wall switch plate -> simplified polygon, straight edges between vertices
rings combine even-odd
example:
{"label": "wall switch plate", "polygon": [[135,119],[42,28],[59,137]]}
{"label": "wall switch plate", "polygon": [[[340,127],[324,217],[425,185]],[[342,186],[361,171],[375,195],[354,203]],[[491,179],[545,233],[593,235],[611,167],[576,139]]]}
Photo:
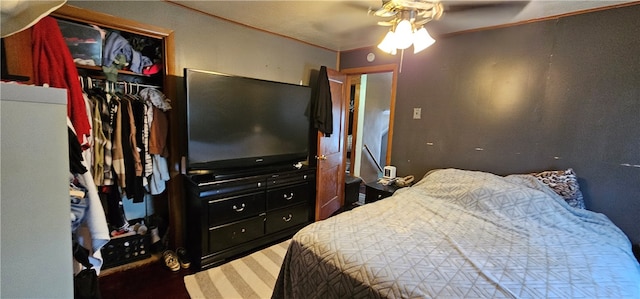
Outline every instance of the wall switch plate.
{"label": "wall switch plate", "polygon": [[421,119],[421,108],[414,108],[413,113],[413,119]]}

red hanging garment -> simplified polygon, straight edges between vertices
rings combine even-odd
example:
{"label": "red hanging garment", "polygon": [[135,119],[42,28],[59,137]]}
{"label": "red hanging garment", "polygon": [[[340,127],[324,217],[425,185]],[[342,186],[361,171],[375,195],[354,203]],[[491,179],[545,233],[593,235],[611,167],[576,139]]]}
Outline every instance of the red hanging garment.
{"label": "red hanging garment", "polygon": [[34,84],[41,85],[47,84],[51,87],[63,88],[67,89],[67,114],[75,130],[79,142],[85,149],[91,128],[87,114],[76,67],[70,52],[65,42],[56,20],[52,17],[45,17],[33,26],[32,35],[32,44],[34,71]]}

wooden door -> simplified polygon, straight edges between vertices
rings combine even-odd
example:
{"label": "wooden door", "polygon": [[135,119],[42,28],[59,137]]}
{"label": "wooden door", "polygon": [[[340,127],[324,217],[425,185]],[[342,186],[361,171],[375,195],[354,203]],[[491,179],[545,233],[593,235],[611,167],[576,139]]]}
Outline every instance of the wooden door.
{"label": "wooden door", "polygon": [[316,221],[326,219],[339,209],[343,205],[344,199],[344,188],[345,174],[344,153],[345,147],[344,140],[347,109],[345,98],[346,76],[335,70],[331,69],[327,69],[327,73],[329,80],[332,99],[333,127],[333,134],[326,138],[323,133],[319,132],[317,138],[317,153],[316,157],[317,161],[316,204]]}

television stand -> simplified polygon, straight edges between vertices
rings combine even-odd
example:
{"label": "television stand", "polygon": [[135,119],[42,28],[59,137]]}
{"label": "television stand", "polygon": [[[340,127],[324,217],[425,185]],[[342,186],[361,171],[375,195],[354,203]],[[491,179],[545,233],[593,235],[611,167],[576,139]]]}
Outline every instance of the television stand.
{"label": "television stand", "polygon": [[227,172],[197,172],[185,176],[187,195],[187,235],[186,244],[194,265],[198,269],[204,269],[221,264],[240,255],[248,253],[264,246],[290,237],[300,229],[313,221],[315,213],[315,168],[305,167],[298,169],[292,166],[292,169],[283,168],[271,169],[255,169],[251,171]]}

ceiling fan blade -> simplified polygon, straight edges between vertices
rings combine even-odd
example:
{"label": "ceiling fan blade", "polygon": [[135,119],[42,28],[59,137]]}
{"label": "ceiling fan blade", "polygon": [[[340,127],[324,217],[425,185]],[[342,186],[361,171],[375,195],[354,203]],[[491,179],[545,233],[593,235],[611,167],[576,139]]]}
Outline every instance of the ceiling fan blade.
{"label": "ceiling fan blade", "polygon": [[392,5],[395,7],[403,9],[412,9],[429,10],[436,6],[438,2],[437,0],[390,0],[390,5]]}
{"label": "ceiling fan blade", "polygon": [[525,7],[530,1],[515,0],[496,0],[492,1],[445,1],[443,4],[445,13],[450,13],[463,12],[473,10],[498,9],[521,9]]}
{"label": "ceiling fan blade", "polygon": [[391,11],[383,7],[384,8],[382,8],[375,10],[370,10],[375,16],[382,17],[392,17],[396,15],[397,13],[397,11],[393,10]]}
{"label": "ceiling fan blade", "polygon": [[425,25],[429,31],[438,34],[438,32],[455,32],[476,28],[489,27],[512,22],[517,15],[520,14],[531,1],[514,1],[508,0],[504,1],[445,1],[441,2],[444,6],[444,15],[436,22],[431,22]]}
{"label": "ceiling fan blade", "polygon": [[381,21],[377,22],[378,25],[383,26],[393,26],[394,24],[394,22],[392,21]]}

